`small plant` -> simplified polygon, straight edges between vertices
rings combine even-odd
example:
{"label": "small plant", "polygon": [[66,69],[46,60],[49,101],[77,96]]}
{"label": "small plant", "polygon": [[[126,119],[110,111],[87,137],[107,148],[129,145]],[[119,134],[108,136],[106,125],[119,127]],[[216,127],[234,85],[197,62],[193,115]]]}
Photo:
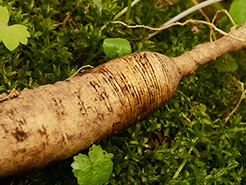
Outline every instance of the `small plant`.
{"label": "small plant", "polygon": [[30,37],[30,33],[27,31],[27,27],[23,25],[17,24],[10,26],[8,26],[9,17],[9,13],[6,7],[4,7],[0,6],[0,41],[2,41],[7,48],[11,51],[18,47],[19,43],[21,43],[25,45],[27,44],[28,40],[27,38]]}
{"label": "small plant", "polygon": [[229,12],[235,22],[238,26],[239,28],[245,20],[246,16],[246,4],[244,0],[234,0],[231,5],[230,8]]}
{"label": "small plant", "polygon": [[109,38],[104,40],[103,47],[105,53],[108,57],[112,59],[113,58],[130,54],[132,52],[130,44],[126,39],[120,38]]}
{"label": "small plant", "polygon": [[74,157],[74,161],[71,166],[73,167],[73,172],[78,181],[78,184],[83,185],[89,185],[87,184],[94,185],[103,184],[109,180],[109,177],[113,170],[113,163],[109,154],[104,150],[102,150],[101,146],[92,145],[92,146],[89,150],[89,156],[84,155],[80,154]]}

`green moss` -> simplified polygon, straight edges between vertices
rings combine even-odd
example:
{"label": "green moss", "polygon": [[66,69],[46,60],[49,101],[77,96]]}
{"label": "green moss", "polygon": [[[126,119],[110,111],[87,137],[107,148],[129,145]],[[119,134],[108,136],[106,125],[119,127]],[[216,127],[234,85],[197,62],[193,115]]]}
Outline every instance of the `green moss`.
{"label": "green moss", "polygon": [[[173,99],[165,106],[150,116],[116,135],[110,137],[101,143],[102,148],[113,155],[114,169],[108,184],[245,184],[245,172],[246,156],[245,152],[246,138],[245,130],[246,105],[244,100],[228,122],[225,122],[225,118],[231,112],[238,102],[241,92],[235,79],[245,79],[245,49],[232,55],[238,63],[238,71],[227,73],[220,73],[213,67],[213,62],[199,68],[195,74],[183,78]],[[175,26],[163,31],[150,40],[146,40],[146,36],[153,31],[142,29],[129,29],[117,24],[108,24],[115,14],[127,5],[127,0],[117,1],[104,1],[100,17],[100,8],[87,4],[92,1],[57,0],[53,1],[43,0],[12,0],[0,1],[0,5],[7,7],[11,15],[9,24],[22,24],[28,27],[31,36],[27,46],[21,45],[12,52],[8,51],[1,42],[0,47],[0,94],[15,87],[19,90],[26,88],[31,88],[65,79],[75,73],[79,67],[89,64],[95,66],[105,62],[105,56],[103,52],[102,43],[105,38],[124,38],[130,41],[134,52],[139,51],[157,51],[171,57],[177,56],[191,49],[199,43],[209,41],[209,27],[202,25],[197,25],[201,31],[195,35],[188,26],[183,27]],[[188,0],[183,0],[172,6],[160,5],[148,0],[143,0],[132,7],[129,19],[125,20],[125,16],[121,16],[120,20],[125,21],[130,24],[145,24],[156,28],[193,4]],[[14,178],[10,177],[0,180],[0,184],[9,184],[14,181],[13,185],[40,184],[76,184],[76,180],[73,176],[71,166],[72,158],[49,167],[32,175]],[[198,11],[183,19],[194,18],[203,19]],[[208,17],[212,18],[215,11],[212,7],[208,7]],[[219,23],[225,28],[229,21],[223,18]],[[177,177],[173,178],[176,172]],[[178,169],[182,169],[179,173]]]}

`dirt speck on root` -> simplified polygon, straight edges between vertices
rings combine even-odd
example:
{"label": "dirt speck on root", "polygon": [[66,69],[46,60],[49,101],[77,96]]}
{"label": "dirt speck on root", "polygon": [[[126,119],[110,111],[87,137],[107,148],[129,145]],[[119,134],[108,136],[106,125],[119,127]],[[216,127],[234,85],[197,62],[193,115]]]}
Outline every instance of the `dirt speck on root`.
{"label": "dirt speck on root", "polygon": [[26,133],[23,131],[18,129],[20,128],[16,127],[15,132],[12,132],[12,134],[16,139],[18,142],[23,142],[27,137],[27,133]]}

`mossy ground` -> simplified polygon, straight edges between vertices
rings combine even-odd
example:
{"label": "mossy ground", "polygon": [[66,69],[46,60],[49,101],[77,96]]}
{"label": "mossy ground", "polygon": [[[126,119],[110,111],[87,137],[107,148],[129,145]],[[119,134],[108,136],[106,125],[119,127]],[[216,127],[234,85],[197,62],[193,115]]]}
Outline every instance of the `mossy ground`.
{"label": "mossy ground", "polygon": [[[164,107],[152,115],[129,128],[107,139],[100,143],[103,149],[109,153],[113,154],[114,170],[107,184],[242,184],[246,183],[246,175],[245,171],[246,157],[245,151],[246,141],[245,127],[246,123],[246,102],[242,101],[239,107],[227,123],[225,119],[236,105],[242,93],[236,80],[245,81],[246,63],[246,52],[243,50],[236,53],[230,54],[238,63],[238,69],[233,72],[218,72],[213,62],[199,68],[195,74],[183,78],[173,99]],[[181,27],[176,26],[163,31],[149,41],[146,37],[151,31],[143,29],[127,29],[121,25],[108,23],[127,4],[127,0],[105,0],[101,9],[90,0],[10,0],[4,1],[0,0],[0,5],[7,7],[10,13],[9,25],[16,24],[26,25],[31,35],[27,45],[21,45],[12,52],[8,51],[2,43],[0,43],[0,93],[15,88],[19,90],[26,88],[31,88],[65,79],[75,73],[79,67],[89,64],[95,66],[107,61],[107,58],[103,52],[102,45],[104,39],[117,37],[128,39],[132,46],[133,52],[142,51],[156,51],[171,57],[177,56],[191,49],[197,44],[209,41],[209,28],[204,25],[196,25],[200,31],[196,34],[191,31],[192,25]],[[123,15],[118,19],[130,24],[142,24],[157,27],[192,5],[191,0],[183,0],[172,6],[165,4],[157,4],[150,0],[143,0],[132,7],[129,20]],[[0,180],[0,184],[26,185],[33,184],[57,185],[64,184],[77,184],[71,168],[72,158],[70,158],[34,174],[15,178],[10,177]],[[222,29],[226,29],[229,22],[222,14],[218,19],[218,24]],[[217,8],[210,6],[205,11],[211,20]],[[203,19],[202,15],[197,11],[182,20],[190,18]],[[217,37],[221,36],[217,33]]]}

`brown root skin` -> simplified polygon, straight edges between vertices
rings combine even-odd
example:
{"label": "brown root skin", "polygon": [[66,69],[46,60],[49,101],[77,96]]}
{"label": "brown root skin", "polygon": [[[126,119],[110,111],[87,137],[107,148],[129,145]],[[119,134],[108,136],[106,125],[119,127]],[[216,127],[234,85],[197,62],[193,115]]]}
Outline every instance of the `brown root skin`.
{"label": "brown root skin", "polygon": [[152,113],[157,110],[169,101],[173,96],[181,78],[172,60],[161,54],[150,52],[141,52],[112,60],[93,69],[88,70],[85,74],[69,78],[64,81],[55,83],[54,85],[46,85],[31,90],[27,89],[23,90],[18,96],[1,103],[0,110],[0,177],[23,174],[29,172],[33,172],[42,168],[54,162],[63,160],[90,146],[91,144],[99,141],[129,126],[135,122]]}
{"label": "brown root skin", "polygon": [[[190,51],[178,57],[172,58],[171,59],[173,60],[177,67],[181,76],[185,76],[188,75],[193,74],[198,67],[216,59],[218,57],[230,52],[233,52],[238,51],[246,47],[246,42],[239,41],[232,38],[228,36],[225,36],[215,41],[197,45],[197,46]],[[234,27],[231,30],[229,34],[241,39],[246,40],[246,20],[244,23],[238,30]]]}
{"label": "brown root skin", "polygon": [[[112,60],[93,69],[90,69],[85,73],[54,84],[42,86],[31,90],[26,89],[10,99],[0,103],[0,178],[12,175],[18,175],[36,171],[54,162],[63,160],[90,146],[90,145],[103,139],[131,125],[135,122],[156,111],[168,102],[174,95],[177,87],[182,76],[191,74],[200,66],[228,52],[237,51],[245,47],[245,43],[239,42],[227,36],[214,42],[198,45],[191,51],[179,57],[171,59],[161,54],[152,52],[145,52],[135,53]],[[246,23],[240,29],[231,31],[231,34],[241,38],[246,39]]]}

